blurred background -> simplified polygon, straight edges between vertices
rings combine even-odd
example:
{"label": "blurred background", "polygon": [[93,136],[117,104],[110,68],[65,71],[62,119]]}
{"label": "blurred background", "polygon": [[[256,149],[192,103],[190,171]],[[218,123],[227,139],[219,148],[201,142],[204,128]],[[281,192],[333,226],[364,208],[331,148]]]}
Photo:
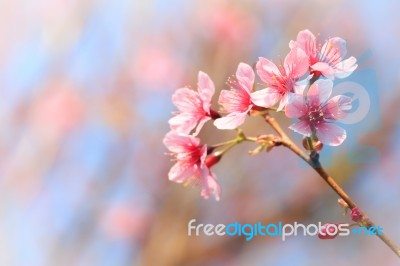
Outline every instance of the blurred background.
{"label": "blurred background", "polygon": [[[290,237],[283,243],[280,238],[259,237],[247,242],[244,237],[187,237],[187,222],[194,218],[199,223],[271,223],[280,221],[288,223],[350,222],[336,202],[337,197],[322,180],[287,150],[280,148],[252,157],[246,152],[256,147],[247,143],[233,149],[213,169],[222,187],[221,201],[201,199],[198,189],[185,187],[168,181],[167,172],[172,165],[161,140],[169,128],[167,121],[175,109],[170,100],[174,89],[187,85],[196,88],[197,71],[206,71],[214,81],[218,91],[225,88],[225,79],[234,73],[239,62],[254,63],[260,55],[277,61],[287,54],[289,41],[296,38],[298,31],[308,28],[322,41],[329,37],[339,36],[347,40],[349,54],[358,58],[359,66],[352,80],[361,84],[371,95],[371,112],[357,125],[346,125],[349,137],[345,144],[333,150],[326,148],[321,157],[328,170],[369,215],[396,243],[400,245],[400,217],[398,213],[400,198],[400,128],[398,116],[400,96],[399,3],[394,1],[243,1],[238,0],[172,1],[38,0],[34,1],[0,1],[0,265],[223,265],[398,265],[399,260],[378,238],[369,236],[352,236],[322,241],[315,237]],[[212,144],[231,139],[235,133],[217,130],[209,122],[200,135],[204,143]],[[243,128],[250,135],[272,132],[260,119],[251,118]],[[283,116],[276,116],[286,129],[289,123]],[[217,93],[213,101],[216,109]]]}

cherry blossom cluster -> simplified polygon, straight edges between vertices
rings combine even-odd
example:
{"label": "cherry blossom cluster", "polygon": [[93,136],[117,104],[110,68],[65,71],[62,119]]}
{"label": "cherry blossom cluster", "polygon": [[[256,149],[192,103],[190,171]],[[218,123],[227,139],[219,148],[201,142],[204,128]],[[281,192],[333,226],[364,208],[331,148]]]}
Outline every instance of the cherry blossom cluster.
{"label": "cherry blossom cluster", "polygon": [[[316,37],[308,29],[298,32],[297,39],[289,43],[290,50],[281,64],[277,64],[261,56],[255,65],[255,70],[249,65],[243,62],[238,65],[235,77],[227,79],[228,90],[221,90],[218,101],[221,108],[217,111],[211,108],[211,104],[215,91],[215,85],[209,76],[205,73],[200,71],[198,75],[197,91],[186,87],[176,90],[172,97],[172,101],[178,110],[169,121],[171,131],[167,133],[163,141],[176,162],[169,172],[169,179],[175,182],[196,185],[201,187],[201,194],[205,199],[213,195],[217,201],[220,197],[221,190],[215,176],[210,169],[218,161],[222,153],[212,153],[214,147],[202,144],[197,136],[206,122],[212,120],[216,128],[223,130],[231,130],[239,128],[245,121],[247,117],[255,112],[270,111],[284,112],[287,117],[296,120],[289,128],[314,142],[322,143],[326,145],[335,146],[342,144],[346,137],[346,131],[333,123],[344,118],[352,106],[352,98],[342,95],[331,97],[334,80],[348,77],[357,67],[355,56],[346,59],[346,41],[338,37],[328,39],[322,44],[318,42]],[[256,89],[256,73],[261,81],[262,88]]]}

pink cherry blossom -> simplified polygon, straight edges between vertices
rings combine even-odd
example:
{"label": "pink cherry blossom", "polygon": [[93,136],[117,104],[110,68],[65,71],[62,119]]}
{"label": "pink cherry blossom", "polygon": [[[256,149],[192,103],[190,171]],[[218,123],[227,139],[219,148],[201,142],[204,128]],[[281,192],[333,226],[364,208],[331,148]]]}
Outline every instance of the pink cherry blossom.
{"label": "pink cherry blossom", "polygon": [[298,82],[301,77],[307,72],[309,67],[308,58],[304,51],[294,47],[285,58],[283,67],[279,67],[269,60],[260,56],[259,60],[256,65],[258,76],[269,86],[262,90],[255,92],[252,98],[254,103],[260,106],[271,107],[280,100],[278,111],[283,109],[286,105],[291,94],[295,92],[298,85],[300,85]]}
{"label": "pink cherry blossom", "polygon": [[216,160],[210,160],[207,163],[207,145],[200,144],[200,138],[171,131],[165,137],[163,141],[164,145],[168,148],[176,160],[175,165],[170,170],[168,175],[170,180],[179,183],[183,183],[201,186],[201,196],[207,199],[210,195],[214,195],[216,200],[220,199],[221,190],[219,185],[216,180],[216,176],[211,172],[210,167],[218,161]]}
{"label": "pink cherry blossom", "polygon": [[291,129],[305,136],[310,136],[315,133],[317,138],[323,143],[328,145],[335,146],[340,145],[346,138],[346,131],[342,128],[331,123],[332,122],[343,118],[348,114],[345,112],[351,109],[351,98],[346,96],[340,95],[334,97],[328,100],[332,92],[333,81],[329,80],[317,80],[308,90],[306,99],[303,95],[295,95],[285,109],[286,116],[290,118],[298,118],[301,120],[288,127]]}
{"label": "pink cherry blossom", "polygon": [[236,74],[236,79],[229,79],[227,84],[231,86],[231,90],[222,90],[220,94],[218,103],[223,106],[221,112],[229,114],[224,117],[215,120],[214,125],[219,129],[234,129],[244,123],[246,117],[248,112],[253,108],[254,104],[252,100],[252,95],[255,93],[252,93],[254,84],[255,74],[251,66],[244,63],[240,63],[237,69]]}
{"label": "pink cherry blossom", "polygon": [[351,57],[345,60],[344,59],[347,53],[346,42],[343,38],[336,37],[328,39],[322,46],[318,44],[315,36],[308,30],[299,31],[296,41],[291,41],[288,46],[292,49],[296,47],[301,49],[308,55],[311,72],[321,74],[330,79],[339,78],[346,78],[357,68],[356,59],[355,57]]}
{"label": "pink cherry blossom", "polygon": [[214,95],[215,89],[214,83],[206,73],[200,71],[198,75],[198,90],[197,92],[185,87],[176,90],[172,97],[172,101],[178,110],[172,118],[168,121],[170,125],[171,130],[180,133],[188,134],[195,129],[194,135],[197,135],[206,122],[211,119],[210,109],[212,97]]}

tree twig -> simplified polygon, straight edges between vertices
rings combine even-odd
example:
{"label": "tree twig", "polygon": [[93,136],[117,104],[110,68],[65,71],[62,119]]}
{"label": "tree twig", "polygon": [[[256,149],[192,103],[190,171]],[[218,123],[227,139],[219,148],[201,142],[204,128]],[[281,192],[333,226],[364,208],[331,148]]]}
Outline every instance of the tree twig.
{"label": "tree twig", "polygon": [[[319,157],[311,157],[303,152],[287,135],[282,129],[274,117],[273,117],[268,113],[264,115],[265,121],[275,130],[281,139],[281,144],[289,149],[297,155],[313,168],[326,183],[347,203],[350,209],[356,208],[360,209],[356,204],[350,197],[343,189],[326,171],[322,166],[318,158]],[[383,234],[375,234],[400,258],[400,248],[389,239],[386,235],[382,233]],[[374,222],[362,211],[363,216],[362,219],[361,224],[369,228],[376,226]]]}

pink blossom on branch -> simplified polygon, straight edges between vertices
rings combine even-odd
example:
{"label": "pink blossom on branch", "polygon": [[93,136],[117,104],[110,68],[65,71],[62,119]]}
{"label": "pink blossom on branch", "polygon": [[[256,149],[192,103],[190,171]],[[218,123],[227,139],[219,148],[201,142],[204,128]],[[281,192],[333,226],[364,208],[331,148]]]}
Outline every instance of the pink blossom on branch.
{"label": "pink blossom on branch", "polygon": [[199,138],[189,135],[177,133],[170,131],[172,132],[167,133],[163,141],[164,144],[169,150],[176,161],[175,165],[170,170],[168,175],[170,180],[179,183],[191,184],[197,186],[201,186],[201,196],[208,199],[210,195],[214,196],[216,200],[220,199],[221,190],[219,185],[216,180],[216,176],[211,172],[210,167],[219,160],[207,160],[207,145],[202,145]]}
{"label": "pink blossom on branch", "polygon": [[197,135],[206,122],[211,119],[211,109],[210,111],[212,96],[214,95],[215,89],[214,83],[206,73],[199,71],[198,76],[198,90],[197,92],[185,87],[176,90],[172,97],[172,101],[178,109],[174,116],[168,121],[170,126],[171,130],[180,133],[188,134],[195,129],[194,135]]}
{"label": "pink blossom on branch", "polygon": [[328,101],[332,91],[333,82],[330,80],[317,80],[308,90],[306,99],[303,95],[297,95],[293,97],[291,101],[286,107],[285,112],[287,117],[300,119],[301,120],[291,125],[289,128],[296,132],[308,137],[315,133],[316,137],[323,143],[328,145],[335,146],[340,145],[346,138],[346,131],[342,128],[331,123],[341,119],[347,115],[347,111],[352,108],[351,103],[352,101],[350,97],[339,95],[332,98]]}
{"label": "pink blossom on branch", "polygon": [[318,44],[315,36],[308,30],[299,31],[296,41],[292,41],[288,44],[291,49],[296,48],[302,49],[308,56],[311,70],[314,74],[321,74],[329,79],[340,78],[346,78],[357,68],[356,59],[355,57],[351,57],[345,60],[344,59],[347,53],[346,42],[343,38],[336,37],[328,39],[322,46]]}
{"label": "pink blossom on branch", "polygon": [[254,103],[260,106],[271,107],[280,101],[278,111],[283,109],[286,105],[291,94],[295,93],[300,84],[298,82],[301,77],[307,73],[309,66],[308,58],[304,51],[293,47],[284,60],[284,65],[279,67],[269,60],[260,56],[256,66],[259,77],[267,84],[267,88],[254,93],[253,98]]}
{"label": "pink blossom on branch", "polygon": [[255,93],[252,93],[255,79],[255,74],[251,66],[244,63],[240,63],[237,69],[236,74],[236,80],[228,79],[228,84],[232,88],[229,90],[222,90],[220,94],[218,102],[222,107],[221,112],[229,114],[225,117],[219,118],[214,121],[214,125],[219,129],[234,129],[238,127],[243,124],[248,113],[255,105],[253,102],[252,98]]}

